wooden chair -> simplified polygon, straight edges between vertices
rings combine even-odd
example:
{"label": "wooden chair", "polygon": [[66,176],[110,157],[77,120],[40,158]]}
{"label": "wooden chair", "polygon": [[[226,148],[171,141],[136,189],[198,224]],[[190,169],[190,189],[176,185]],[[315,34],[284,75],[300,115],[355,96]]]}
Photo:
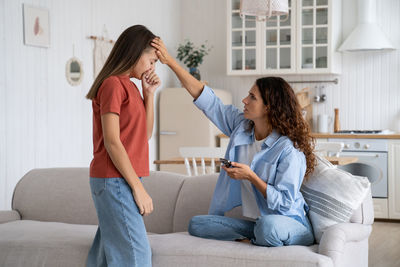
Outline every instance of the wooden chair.
{"label": "wooden chair", "polygon": [[[215,173],[215,160],[225,156],[224,155],[227,148],[215,147],[180,147],[179,150],[180,155],[184,158],[186,170],[188,175],[192,177],[192,173],[191,169],[193,168],[194,174],[196,177],[198,174],[198,170],[197,166],[196,159],[201,159],[201,165],[202,173],[206,175],[206,170],[205,159],[211,159],[211,173]],[[192,163],[192,167],[190,166],[189,159],[191,159]]]}

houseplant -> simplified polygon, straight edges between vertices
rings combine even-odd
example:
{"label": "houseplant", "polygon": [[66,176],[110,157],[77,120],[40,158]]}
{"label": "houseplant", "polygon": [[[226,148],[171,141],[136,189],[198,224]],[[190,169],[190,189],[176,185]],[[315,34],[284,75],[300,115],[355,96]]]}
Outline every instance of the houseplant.
{"label": "houseplant", "polygon": [[196,47],[193,42],[189,41],[191,40],[186,39],[183,44],[179,44],[177,51],[177,58],[181,61],[189,68],[189,72],[197,79],[200,80],[200,73],[198,69],[198,67],[203,61],[203,57],[206,56],[211,49],[213,47],[208,47],[207,45],[207,41],[199,47]]}

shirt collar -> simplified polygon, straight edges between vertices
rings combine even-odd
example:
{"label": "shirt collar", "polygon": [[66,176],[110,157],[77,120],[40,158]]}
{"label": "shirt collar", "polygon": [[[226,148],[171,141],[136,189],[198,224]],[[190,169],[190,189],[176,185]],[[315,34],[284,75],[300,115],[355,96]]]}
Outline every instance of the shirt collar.
{"label": "shirt collar", "polygon": [[[249,144],[254,143],[255,139],[254,130],[254,126],[251,131],[246,130],[247,126],[246,122],[242,124],[238,134],[241,136],[236,144],[237,145]],[[264,144],[270,147],[282,136],[280,135],[282,134],[278,133],[274,128],[271,133],[267,136],[264,142]]]}
{"label": "shirt collar", "polygon": [[281,135],[282,134],[278,133],[274,128],[270,134],[269,134],[265,140],[264,144],[265,144],[269,147],[270,147],[278,140]]}

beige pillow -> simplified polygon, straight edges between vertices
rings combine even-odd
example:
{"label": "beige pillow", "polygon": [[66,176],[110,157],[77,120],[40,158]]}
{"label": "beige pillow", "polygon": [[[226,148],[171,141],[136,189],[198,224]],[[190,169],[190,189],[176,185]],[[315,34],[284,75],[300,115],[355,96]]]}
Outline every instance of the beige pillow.
{"label": "beige pillow", "polygon": [[310,210],[308,215],[313,227],[315,239],[319,243],[325,229],[335,224],[345,222],[349,222],[354,211],[359,207],[366,196],[370,187],[370,182],[366,177],[356,176],[342,170],[338,169],[324,158],[317,156],[317,165],[313,173],[308,180],[303,183],[301,190],[305,200],[309,206]]}

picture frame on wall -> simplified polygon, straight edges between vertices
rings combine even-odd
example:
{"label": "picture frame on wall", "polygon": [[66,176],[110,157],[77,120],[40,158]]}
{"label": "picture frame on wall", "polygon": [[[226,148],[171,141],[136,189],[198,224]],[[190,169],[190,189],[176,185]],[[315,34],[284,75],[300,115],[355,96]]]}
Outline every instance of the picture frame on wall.
{"label": "picture frame on wall", "polygon": [[42,47],[50,47],[50,34],[49,17],[49,13],[48,9],[36,7],[25,4],[23,4],[24,36],[24,44],[27,45]]}

